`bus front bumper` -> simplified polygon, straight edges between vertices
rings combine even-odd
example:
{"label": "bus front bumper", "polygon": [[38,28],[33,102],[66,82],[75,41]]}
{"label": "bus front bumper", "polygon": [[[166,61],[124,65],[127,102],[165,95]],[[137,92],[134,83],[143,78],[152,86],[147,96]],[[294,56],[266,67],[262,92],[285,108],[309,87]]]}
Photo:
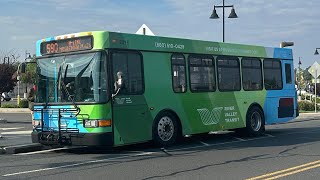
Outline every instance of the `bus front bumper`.
{"label": "bus front bumper", "polygon": [[59,133],[55,132],[56,133],[46,132],[32,132],[31,135],[33,144],[34,143],[40,143],[46,145],[60,145],[81,146],[112,146],[113,144],[113,137],[111,132],[103,133],[61,133],[61,135],[59,138]]}

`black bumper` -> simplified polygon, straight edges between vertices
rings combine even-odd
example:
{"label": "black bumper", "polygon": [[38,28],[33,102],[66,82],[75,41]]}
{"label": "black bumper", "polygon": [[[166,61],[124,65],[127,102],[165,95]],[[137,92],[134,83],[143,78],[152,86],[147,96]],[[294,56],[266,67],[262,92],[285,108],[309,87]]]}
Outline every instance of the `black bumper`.
{"label": "black bumper", "polygon": [[113,137],[111,132],[105,133],[61,133],[61,134],[60,138],[58,133],[44,132],[32,132],[31,135],[33,144],[34,143],[40,143],[46,145],[60,145],[81,146],[112,146],[113,144]]}

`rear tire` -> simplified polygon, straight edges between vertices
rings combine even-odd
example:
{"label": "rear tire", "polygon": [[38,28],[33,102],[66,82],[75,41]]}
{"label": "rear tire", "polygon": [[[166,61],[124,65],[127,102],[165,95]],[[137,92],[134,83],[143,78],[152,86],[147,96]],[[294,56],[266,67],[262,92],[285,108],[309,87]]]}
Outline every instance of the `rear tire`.
{"label": "rear tire", "polygon": [[153,140],[157,145],[162,146],[169,146],[175,143],[177,140],[179,136],[179,124],[177,119],[172,113],[166,112],[160,112],[162,113],[158,114],[153,124],[152,130]]}
{"label": "rear tire", "polygon": [[246,134],[250,136],[258,136],[262,134],[265,130],[265,121],[264,116],[262,111],[259,107],[255,106],[252,106],[248,111],[246,117],[246,128],[244,129]]}

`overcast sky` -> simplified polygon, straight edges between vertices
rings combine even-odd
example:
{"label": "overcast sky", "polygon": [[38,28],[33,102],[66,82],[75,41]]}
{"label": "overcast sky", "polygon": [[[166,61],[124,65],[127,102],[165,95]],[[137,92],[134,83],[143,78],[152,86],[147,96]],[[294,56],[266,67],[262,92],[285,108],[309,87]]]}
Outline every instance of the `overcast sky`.
{"label": "overcast sky", "polygon": [[[222,5],[222,0],[107,0],[0,0],[0,55],[11,50],[20,55],[20,60],[25,59],[25,51],[35,53],[35,44],[38,39],[68,33],[99,30],[119,31],[129,33],[135,33],[144,22],[156,35],[163,36],[186,38],[215,41],[222,41],[222,18],[218,20],[209,19],[214,5]],[[318,22],[320,15],[320,0],[315,0],[245,0],[226,0],[226,5],[234,4],[239,19],[226,19],[226,42],[257,45],[272,47],[278,47],[281,41],[295,41],[294,51],[295,65],[297,66],[299,57],[302,57],[302,66],[306,67],[313,64],[317,59],[320,64],[320,56],[314,56],[315,47],[320,47],[320,26]],[[217,13],[222,17],[222,9],[217,9]],[[231,9],[226,9],[226,18],[229,14]]]}

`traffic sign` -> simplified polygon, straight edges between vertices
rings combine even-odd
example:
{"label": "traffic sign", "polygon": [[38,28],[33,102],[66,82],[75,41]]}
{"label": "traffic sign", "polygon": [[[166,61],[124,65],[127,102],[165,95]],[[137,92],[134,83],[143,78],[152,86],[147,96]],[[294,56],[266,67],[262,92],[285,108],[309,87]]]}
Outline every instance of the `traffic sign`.
{"label": "traffic sign", "polygon": [[317,79],[317,76],[319,76],[320,70],[320,66],[317,62],[313,62],[315,63],[308,69],[308,71],[313,77]]}

